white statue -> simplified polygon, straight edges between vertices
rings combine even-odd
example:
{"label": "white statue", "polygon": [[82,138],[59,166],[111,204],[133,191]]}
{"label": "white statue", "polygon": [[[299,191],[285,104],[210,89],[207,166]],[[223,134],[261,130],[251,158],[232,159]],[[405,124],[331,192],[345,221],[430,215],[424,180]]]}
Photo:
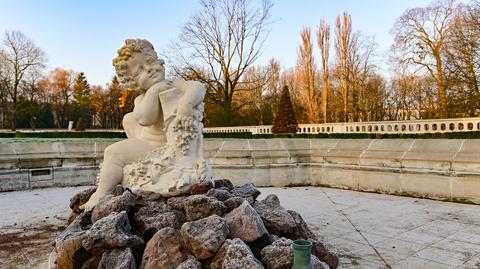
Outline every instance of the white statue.
{"label": "white statue", "polygon": [[128,39],[122,48],[118,50],[118,55],[113,61],[119,80],[126,85],[133,88],[138,87],[145,92],[134,100],[135,106],[133,112],[126,114],[123,120],[123,125],[128,139],[113,144],[107,147],[104,153],[104,160],[100,170],[97,190],[83,207],[86,210],[90,210],[119,183],[133,190],[137,189],[158,192],[166,196],[178,195],[187,192],[192,184],[199,180],[211,178],[211,172],[208,165],[203,156],[203,143],[202,129],[203,101],[205,94],[205,87],[200,82],[177,80],[173,81],[165,80],[164,61],[158,58],[151,43],[146,40],[136,39]]}

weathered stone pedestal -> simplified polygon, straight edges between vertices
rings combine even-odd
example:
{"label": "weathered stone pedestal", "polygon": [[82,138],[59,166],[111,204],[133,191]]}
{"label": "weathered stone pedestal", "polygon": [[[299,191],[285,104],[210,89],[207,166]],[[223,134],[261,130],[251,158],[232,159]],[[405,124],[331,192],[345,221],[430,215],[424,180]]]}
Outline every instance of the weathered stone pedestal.
{"label": "weathered stone pedestal", "polygon": [[311,259],[313,268],[336,268],[338,264],[338,256],[328,250],[323,243],[316,238],[300,215],[294,211],[284,209],[276,195],[269,195],[263,200],[256,200],[260,192],[251,183],[235,188],[229,180],[217,180],[213,181],[202,181],[192,186],[188,195],[166,198],[157,193],[144,191],[131,191],[120,186],[116,187],[111,194],[103,198],[93,211],[81,212],[80,207],[96,189],[89,189],[78,194],[71,199],[72,214],[69,225],[56,239],[49,263],[51,268],[178,268],[199,268],[226,269],[265,268],[270,269],[291,268],[293,263],[292,240],[305,239],[312,243],[312,254]]}

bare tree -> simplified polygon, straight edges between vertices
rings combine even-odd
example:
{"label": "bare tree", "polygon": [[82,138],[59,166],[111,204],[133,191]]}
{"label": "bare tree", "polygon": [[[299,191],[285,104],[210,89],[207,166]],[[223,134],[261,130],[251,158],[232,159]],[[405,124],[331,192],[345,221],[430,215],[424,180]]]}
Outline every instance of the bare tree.
{"label": "bare tree", "polygon": [[339,93],[341,94],[343,101],[343,113],[344,121],[349,121],[349,102],[350,94],[352,90],[351,83],[353,80],[351,76],[354,73],[353,68],[353,63],[354,53],[357,47],[357,43],[358,39],[357,35],[353,32],[351,15],[345,12],[337,17],[335,23],[335,49],[336,55],[337,75],[340,81],[339,84]]}
{"label": "bare tree", "polygon": [[471,5],[459,5],[451,26],[451,34],[447,36],[449,45],[445,48],[444,60],[445,76],[449,83],[449,88],[450,94],[446,93],[449,101],[447,105],[451,116],[458,116],[462,117],[471,116],[475,116],[477,109],[480,109],[480,87],[479,83],[480,69],[480,10],[479,1]]}
{"label": "bare tree", "polygon": [[427,74],[436,81],[438,92],[438,100],[439,116],[444,117],[448,117],[446,92],[447,90],[447,82],[444,75],[444,65],[442,56],[447,46],[446,42],[448,36],[452,31],[451,23],[455,13],[455,0],[437,0],[427,7],[423,8],[412,8],[405,11],[395,24],[391,32],[394,36],[395,42],[393,48],[397,54],[401,63],[410,64],[418,68],[414,71],[426,70]]}
{"label": "bare tree", "polygon": [[301,44],[298,50],[298,59],[297,68],[300,79],[300,100],[306,109],[307,123],[315,123],[319,121],[319,93],[317,85],[316,76],[317,75],[313,52],[313,47],[311,39],[311,32],[310,28],[304,28],[301,32]]}
{"label": "bare tree", "polygon": [[44,68],[46,60],[45,53],[33,43],[34,42],[19,31],[6,31],[2,40],[3,48],[2,52],[0,54],[0,61],[3,67],[1,72],[2,80],[11,102],[12,106],[10,113],[10,126],[12,130],[16,130],[17,103],[20,92],[20,86],[25,77],[26,74],[37,68]]}
{"label": "bare tree", "polygon": [[174,66],[175,72],[182,76],[188,75],[205,83],[207,87],[207,101],[221,107],[225,118],[223,124],[230,125],[232,121],[232,116],[243,104],[237,104],[233,103],[236,92],[240,90],[239,84],[246,69],[256,61],[266,38],[267,28],[270,22],[270,12],[272,5],[270,0],[262,0],[259,7],[254,7],[249,0],[201,0],[201,10],[191,17],[183,28],[179,41],[174,45],[174,49],[178,52],[176,61],[178,65]]}
{"label": "bare tree", "polygon": [[326,123],[328,119],[327,114],[328,104],[329,78],[329,59],[330,37],[330,27],[324,20],[320,20],[320,22],[317,31],[317,42],[320,49],[321,60],[322,74],[322,86],[321,101],[323,122]]}
{"label": "bare tree", "polygon": [[241,100],[248,103],[241,109],[251,112],[255,121],[255,124],[271,124],[277,108],[277,104],[279,101],[279,64],[275,59],[271,59],[266,66],[251,66],[246,70],[242,79],[242,84],[238,87],[242,87],[242,90],[238,94],[236,101]]}

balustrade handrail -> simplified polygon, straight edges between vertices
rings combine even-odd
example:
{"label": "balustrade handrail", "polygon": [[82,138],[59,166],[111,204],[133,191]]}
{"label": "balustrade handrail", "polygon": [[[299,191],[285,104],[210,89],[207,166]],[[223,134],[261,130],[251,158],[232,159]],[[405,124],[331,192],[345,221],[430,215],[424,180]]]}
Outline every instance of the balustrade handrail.
{"label": "balustrade handrail", "polygon": [[[400,121],[402,120],[390,121],[349,122],[324,123],[310,124],[299,124],[297,134],[336,133],[424,133],[459,132],[465,132],[480,131],[480,117],[472,117],[468,118],[427,119]],[[242,126],[220,127],[210,127],[204,128],[204,132],[209,133],[249,132],[253,134],[271,134],[272,125],[258,125],[256,126]]]}

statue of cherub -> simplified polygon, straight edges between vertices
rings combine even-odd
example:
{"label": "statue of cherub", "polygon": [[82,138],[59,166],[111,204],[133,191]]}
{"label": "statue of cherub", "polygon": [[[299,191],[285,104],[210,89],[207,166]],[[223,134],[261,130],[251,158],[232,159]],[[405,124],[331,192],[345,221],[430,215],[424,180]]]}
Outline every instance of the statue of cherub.
{"label": "statue of cherub", "polygon": [[[203,101],[205,94],[205,88],[201,82],[177,80],[171,81],[165,79],[164,61],[159,59],[151,43],[146,40],[138,39],[127,39],[123,47],[118,50],[118,55],[113,62],[119,80],[127,86],[133,88],[139,88],[144,92],[135,99],[133,112],[126,114],[123,119],[123,125],[128,138],[108,146],[104,153],[104,160],[99,173],[97,190],[83,207],[86,211],[93,209],[102,197],[110,193],[118,183],[130,188],[160,192],[165,195],[174,195],[186,191],[193,181],[210,177],[210,172],[207,164],[203,157],[202,128]],[[135,169],[144,171],[141,173],[131,173]],[[127,165],[131,169],[124,169]]]}

